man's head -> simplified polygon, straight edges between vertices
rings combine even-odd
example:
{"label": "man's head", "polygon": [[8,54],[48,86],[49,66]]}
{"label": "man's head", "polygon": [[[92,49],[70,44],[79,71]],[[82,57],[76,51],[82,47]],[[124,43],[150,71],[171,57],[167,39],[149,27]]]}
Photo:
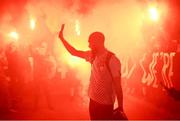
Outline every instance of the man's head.
{"label": "man's head", "polygon": [[92,51],[98,51],[100,49],[104,48],[104,44],[105,38],[103,33],[99,32],[95,32],[91,33],[88,40],[89,44],[89,49],[90,47]]}

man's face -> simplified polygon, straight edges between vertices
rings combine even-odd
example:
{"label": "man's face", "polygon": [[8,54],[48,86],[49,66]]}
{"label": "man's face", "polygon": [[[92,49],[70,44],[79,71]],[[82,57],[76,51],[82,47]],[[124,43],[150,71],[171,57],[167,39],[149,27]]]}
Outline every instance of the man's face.
{"label": "man's face", "polygon": [[92,50],[97,50],[97,48],[96,43],[92,40],[90,39],[88,40],[89,44],[89,48]]}
{"label": "man's face", "polygon": [[102,33],[98,32],[96,32],[92,33],[89,37],[88,41],[89,43],[89,47],[92,51],[96,53],[97,52],[102,48],[104,47],[104,35]]}

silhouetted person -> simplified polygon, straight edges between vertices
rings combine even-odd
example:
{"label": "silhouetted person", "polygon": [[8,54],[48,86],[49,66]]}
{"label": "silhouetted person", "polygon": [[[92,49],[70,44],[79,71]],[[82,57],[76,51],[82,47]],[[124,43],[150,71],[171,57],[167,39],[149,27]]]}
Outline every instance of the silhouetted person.
{"label": "silhouetted person", "polygon": [[178,90],[173,87],[170,88],[166,87],[162,82],[160,83],[163,88],[167,91],[168,95],[175,99],[176,101],[180,101],[180,90]]}
{"label": "silhouetted person", "polygon": [[8,64],[8,73],[10,78],[9,87],[11,102],[11,109],[14,110],[18,109],[22,101],[22,97],[24,84],[25,78],[26,69],[27,65],[26,66],[28,60],[24,58],[23,54],[20,51],[20,47],[19,49],[18,43],[12,42],[7,47],[5,52]]}
{"label": "silhouetted person", "polygon": [[[53,57],[48,54],[47,49],[47,43],[43,42],[42,42],[39,47],[38,47],[34,50],[33,51],[31,47],[31,51],[33,59],[33,74],[34,90],[34,103],[33,108],[34,110],[38,110],[40,102],[41,102],[40,98],[43,96],[41,95],[45,96],[48,106],[49,109],[53,109],[52,105],[50,87],[50,82],[53,77],[54,75],[55,77],[55,67]],[[41,92],[42,90],[42,93]]]}
{"label": "silhouetted person", "polygon": [[4,52],[4,49],[0,48],[0,118],[3,114],[4,113],[5,113],[9,111],[9,104],[8,89],[8,81],[6,71],[7,63]]}
{"label": "silhouetted person", "polygon": [[180,101],[180,90],[178,90],[174,88],[171,88],[167,90],[169,95],[175,99],[175,100]]}
{"label": "silhouetted person", "polygon": [[[90,100],[89,107],[90,116],[91,120],[112,120],[114,101],[115,103],[115,96],[117,96],[118,104],[118,110],[123,112],[123,96],[121,84],[121,65],[119,59],[113,54],[105,48],[104,44],[105,38],[102,32],[94,32],[90,34],[88,42],[89,42],[89,46],[90,50],[88,51],[84,51],[78,50],[76,49],[67,42],[64,38],[63,34],[64,24],[63,24],[59,33],[59,37],[61,40],[63,44],[70,54],[82,58],[91,63],[92,66],[90,79],[89,90],[89,96]],[[107,58],[110,58],[108,64],[107,63]]]}

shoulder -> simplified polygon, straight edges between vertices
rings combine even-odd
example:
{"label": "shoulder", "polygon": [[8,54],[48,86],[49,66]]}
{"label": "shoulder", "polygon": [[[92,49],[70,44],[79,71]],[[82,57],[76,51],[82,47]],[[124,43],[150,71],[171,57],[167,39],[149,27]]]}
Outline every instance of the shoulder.
{"label": "shoulder", "polygon": [[117,68],[117,69],[121,68],[121,64],[120,60],[114,53],[110,52],[107,52],[110,54],[106,56],[109,56],[109,60],[108,61],[110,62],[108,62],[111,69],[113,69]]}
{"label": "shoulder", "polygon": [[114,63],[120,65],[121,64],[120,60],[116,55],[116,54],[110,51],[108,51],[107,55],[107,59],[108,58],[110,63]]}

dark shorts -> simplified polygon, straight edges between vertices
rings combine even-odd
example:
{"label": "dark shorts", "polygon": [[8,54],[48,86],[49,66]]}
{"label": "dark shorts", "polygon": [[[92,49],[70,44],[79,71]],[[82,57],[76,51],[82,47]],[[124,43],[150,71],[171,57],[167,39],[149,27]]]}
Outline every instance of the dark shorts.
{"label": "dark shorts", "polygon": [[113,105],[107,105],[101,104],[92,100],[91,98],[90,100],[89,107],[90,119],[93,120],[112,120],[113,110]]}

